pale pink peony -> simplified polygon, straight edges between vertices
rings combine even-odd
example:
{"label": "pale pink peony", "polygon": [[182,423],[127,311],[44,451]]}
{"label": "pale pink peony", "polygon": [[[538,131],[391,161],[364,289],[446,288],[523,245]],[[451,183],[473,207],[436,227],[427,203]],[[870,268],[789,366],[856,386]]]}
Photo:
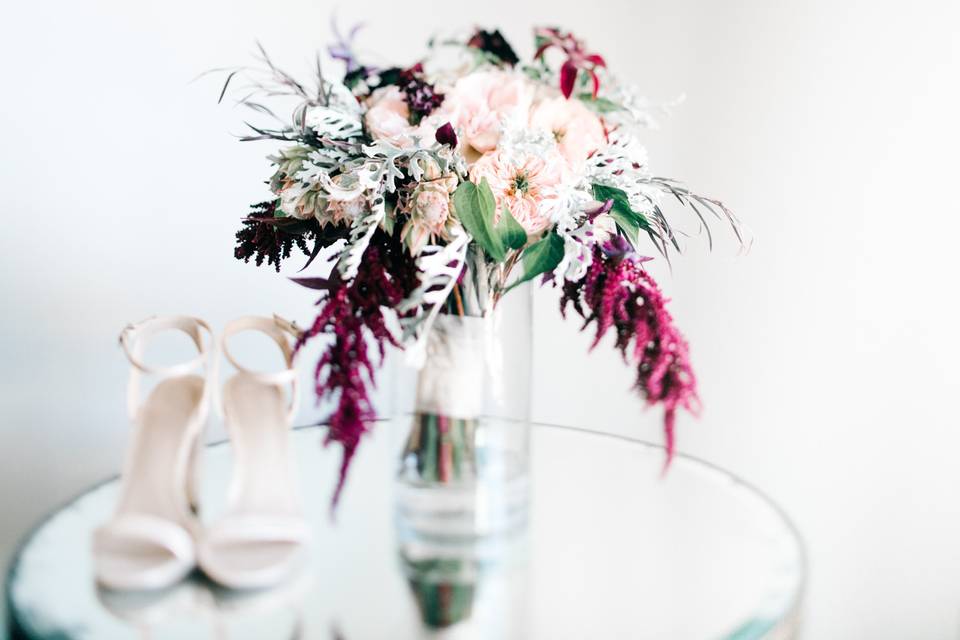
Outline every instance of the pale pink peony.
{"label": "pale pink peony", "polygon": [[403,93],[397,86],[392,85],[375,90],[367,101],[368,109],[365,115],[365,122],[368,130],[374,140],[383,140],[401,148],[415,147],[414,138],[418,138],[425,147],[433,143],[436,131],[441,126],[450,118],[444,118],[440,111],[434,113],[424,118],[416,125],[410,123],[410,110]]}
{"label": "pale pink peony", "polygon": [[450,221],[450,194],[442,180],[432,183],[428,183],[416,191],[411,199],[410,212],[410,218],[402,231],[402,239],[407,245],[412,255],[417,255],[428,242],[432,238],[436,236],[447,238],[447,226]]}
{"label": "pale pink peony", "polygon": [[589,155],[605,144],[604,128],[599,118],[579,100],[556,97],[543,100],[534,107],[530,117],[531,127],[545,130],[553,134],[561,152],[571,165],[576,168],[582,167]]}
{"label": "pale pink peony", "polygon": [[365,198],[361,196],[346,200],[335,200],[325,196],[319,191],[315,189],[304,189],[296,182],[282,189],[279,194],[281,202],[280,209],[289,216],[300,219],[316,218],[321,226],[346,224],[348,225],[368,210]]}
{"label": "pale pink peony", "polygon": [[368,206],[366,200],[363,196],[359,196],[350,200],[329,200],[327,206],[324,211],[317,215],[318,221],[323,225],[330,223],[335,225],[346,224],[350,224],[368,211]]}
{"label": "pale pink peony", "polygon": [[[301,183],[289,179],[279,193],[281,210],[288,215],[300,219],[316,218],[322,227],[328,224],[339,225],[344,224],[349,225],[368,210],[367,201],[359,190],[344,189],[343,175],[338,175],[332,178],[333,188],[340,192],[341,199],[335,199],[331,193],[322,191],[316,187],[304,188]],[[349,197],[354,191],[358,195]]]}
{"label": "pale pink peony", "polygon": [[472,73],[460,79],[448,93],[441,111],[452,121],[461,137],[461,143],[480,153],[492,152],[497,146],[503,124],[511,120],[526,122],[534,94],[534,88],[529,79],[521,74],[502,70]]}
{"label": "pale pink peony", "polygon": [[496,152],[484,155],[470,169],[470,180],[477,184],[486,179],[496,199],[496,221],[500,216],[500,212],[505,206],[530,236],[548,228],[561,206],[559,188],[568,176],[569,168],[565,159],[556,150],[540,154],[526,152],[509,155],[503,152]]}
{"label": "pale pink peony", "polygon": [[420,220],[420,223],[433,233],[438,234],[442,231],[449,215],[449,195],[444,191],[436,189],[425,189],[418,193],[414,201],[413,211],[412,215]]}

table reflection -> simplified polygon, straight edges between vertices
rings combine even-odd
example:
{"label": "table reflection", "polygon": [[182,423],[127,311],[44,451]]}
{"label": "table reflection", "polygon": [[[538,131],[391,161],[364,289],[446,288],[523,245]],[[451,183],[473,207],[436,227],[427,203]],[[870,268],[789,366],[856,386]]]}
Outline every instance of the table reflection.
{"label": "table reflection", "polygon": [[[791,637],[797,619],[804,578],[804,557],[795,530],[770,501],[729,474],[680,455],[667,478],[661,476],[662,448],[554,427],[535,426],[528,473],[477,476],[477,482],[420,487],[416,476],[399,483],[396,465],[411,423],[406,419],[382,424],[358,456],[349,485],[335,517],[330,515],[328,491],[341,459],[322,446],[319,429],[292,432],[308,514],[317,538],[298,578],[269,591],[228,591],[195,574],[175,588],[153,594],[108,592],[95,589],[89,544],[92,531],[109,517],[118,497],[116,481],[97,486],[54,514],[30,535],[11,565],[7,583],[8,618],[13,637],[34,640],[173,640],[303,638],[326,640],[417,639],[637,637],[678,639]],[[208,450],[203,501],[205,516],[215,520],[229,481],[232,462],[228,446]],[[431,505],[447,489],[456,489],[439,511]],[[460,511],[468,516],[444,519]]]}

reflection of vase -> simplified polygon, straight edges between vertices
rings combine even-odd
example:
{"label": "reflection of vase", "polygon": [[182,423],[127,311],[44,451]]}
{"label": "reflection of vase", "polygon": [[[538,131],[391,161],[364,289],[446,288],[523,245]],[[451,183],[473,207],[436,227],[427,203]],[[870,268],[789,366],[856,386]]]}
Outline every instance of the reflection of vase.
{"label": "reflection of vase", "polygon": [[398,541],[398,552],[403,571],[425,627],[440,632],[429,637],[448,640],[477,640],[483,638],[526,638],[526,594],[525,552],[527,541],[525,533],[456,540],[405,539],[402,529]]}
{"label": "reflection of vase", "polygon": [[476,584],[472,576],[464,575],[462,561],[455,559],[434,559],[416,560],[403,558],[405,572],[424,624],[431,628],[444,628],[468,619],[472,613]]}
{"label": "reflection of vase", "polygon": [[411,532],[434,536],[470,537],[488,535],[516,529],[525,523],[529,456],[529,408],[531,337],[529,288],[523,286],[504,298],[498,306],[481,317],[447,313],[438,315],[426,339],[424,364],[418,373],[412,422],[402,454],[398,488],[398,516]]}

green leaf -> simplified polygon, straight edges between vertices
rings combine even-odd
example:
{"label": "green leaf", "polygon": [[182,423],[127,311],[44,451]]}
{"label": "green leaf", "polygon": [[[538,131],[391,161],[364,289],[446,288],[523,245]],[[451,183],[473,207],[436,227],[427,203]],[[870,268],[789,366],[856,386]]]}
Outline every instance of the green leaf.
{"label": "green leaf", "polygon": [[508,208],[503,206],[500,219],[495,228],[500,241],[506,249],[520,250],[526,245],[527,239],[527,235],[524,229],[511,214]]}
{"label": "green leaf", "polygon": [[594,98],[591,92],[583,92],[577,96],[585,105],[594,111],[601,114],[609,113],[624,110],[623,106],[605,97],[600,97]]}
{"label": "green leaf", "polygon": [[612,199],[613,204],[610,214],[614,219],[618,226],[632,243],[636,246],[639,240],[639,230],[650,232],[652,228],[647,218],[641,213],[634,211],[631,207],[626,193],[620,189],[606,185],[592,184],[593,197],[598,201],[605,202]]}
{"label": "green leaf", "polygon": [[552,232],[544,238],[526,249],[522,255],[522,262],[524,269],[522,276],[511,285],[510,289],[539,275],[553,271],[560,263],[564,255],[564,241],[558,234]]}
{"label": "green leaf", "polygon": [[610,214],[620,229],[627,237],[631,244],[636,248],[639,240],[640,226],[636,219],[617,210],[613,209]]}
{"label": "green leaf", "polygon": [[384,217],[382,224],[383,228],[387,235],[392,236],[394,232],[396,220],[394,216],[389,214]]}
{"label": "green leaf", "polygon": [[463,182],[454,193],[453,200],[457,215],[466,230],[481,247],[496,261],[501,263],[504,259],[506,251],[499,235],[494,228],[495,198],[485,178],[479,186],[469,182]]}

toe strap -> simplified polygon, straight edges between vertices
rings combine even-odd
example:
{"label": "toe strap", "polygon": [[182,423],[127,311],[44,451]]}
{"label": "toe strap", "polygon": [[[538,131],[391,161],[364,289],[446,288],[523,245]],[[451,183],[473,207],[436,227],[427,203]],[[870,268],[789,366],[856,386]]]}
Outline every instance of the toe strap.
{"label": "toe strap", "polygon": [[204,546],[213,547],[224,545],[269,542],[306,543],[310,537],[310,529],[302,517],[279,515],[233,515],[225,518],[209,529],[204,537]]}
{"label": "toe strap", "polygon": [[[96,531],[93,538],[94,555],[98,573],[103,582],[110,586],[125,588],[150,588],[174,581],[191,569],[195,562],[194,543],[192,536],[182,527],[168,520],[144,514],[125,514],[117,517]],[[166,552],[158,555],[153,551]]]}
{"label": "toe strap", "polygon": [[304,518],[284,515],[251,515],[230,515],[209,529],[198,547],[198,558],[201,568],[214,580],[225,586],[235,588],[261,588],[278,584],[303,566],[303,553],[310,539],[310,531]]}

